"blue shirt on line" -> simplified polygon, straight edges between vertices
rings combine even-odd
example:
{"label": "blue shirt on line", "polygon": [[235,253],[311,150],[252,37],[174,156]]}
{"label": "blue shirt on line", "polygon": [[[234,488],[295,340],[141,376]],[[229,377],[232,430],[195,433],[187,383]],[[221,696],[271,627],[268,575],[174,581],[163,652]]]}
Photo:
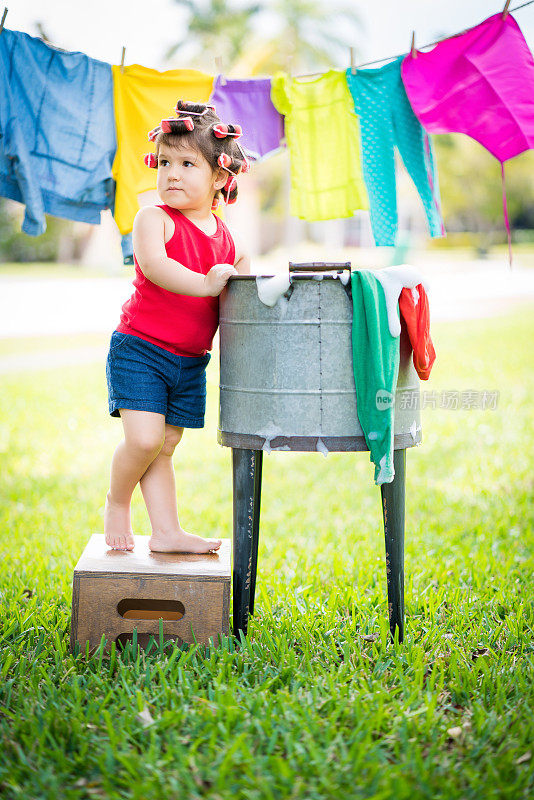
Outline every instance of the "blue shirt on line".
{"label": "blue shirt on line", "polygon": [[26,208],[22,230],[29,235],[41,235],[46,229],[45,213],[77,221],[100,224],[100,211],[108,208],[114,209],[115,184],[111,175],[111,169],[117,146],[114,115],[111,66],[79,52],[64,52],[22,32],[3,29],[0,39],[0,195],[25,204]]}

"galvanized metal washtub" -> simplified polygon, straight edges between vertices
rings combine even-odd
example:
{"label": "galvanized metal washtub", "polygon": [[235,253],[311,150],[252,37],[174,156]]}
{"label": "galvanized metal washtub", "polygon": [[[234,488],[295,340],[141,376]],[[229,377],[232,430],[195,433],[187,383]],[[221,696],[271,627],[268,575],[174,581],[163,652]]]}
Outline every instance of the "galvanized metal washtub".
{"label": "galvanized metal washtub", "polygon": [[[291,286],[272,308],[265,305],[258,298],[256,276],[233,276],[220,298],[220,394],[218,442],[225,446],[252,450],[333,451],[355,451],[368,449],[358,418],[353,367],[351,332],[353,313],[350,284],[344,285],[340,279],[344,270],[350,270],[350,263],[290,264]],[[411,346],[403,331],[400,341],[400,362],[395,401],[394,449],[404,449],[419,444],[421,440],[419,379],[412,363]]]}

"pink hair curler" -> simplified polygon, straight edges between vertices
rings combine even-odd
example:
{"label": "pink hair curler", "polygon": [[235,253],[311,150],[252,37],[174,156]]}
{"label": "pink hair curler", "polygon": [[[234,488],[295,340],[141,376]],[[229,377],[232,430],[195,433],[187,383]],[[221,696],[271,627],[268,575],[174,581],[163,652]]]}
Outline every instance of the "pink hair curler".
{"label": "pink hair curler", "polygon": [[218,165],[224,169],[228,169],[232,162],[232,160],[230,156],[226,153],[221,153],[218,158]]}
{"label": "pink hair curler", "polygon": [[228,196],[233,190],[233,189],[237,187],[237,180],[235,176],[231,175],[230,175],[224,187]]}
{"label": "pink hair curler", "polygon": [[236,141],[236,143],[242,155],[244,160],[240,170],[244,173],[250,172],[251,168],[251,163],[247,156],[246,155],[243,148],[240,144],[240,143]]}
{"label": "pink hair curler", "polygon": [[165,133],[179,133],[183,132],[183,125],[189,131],[194,130],[194,124],[192,118],[188,116],[187,117],[163,119],[161,122],[161,130]]}
{"label": "pink hair curler", "polygon": [[157,168],[157,158],[155,154],[153,153],[149,153],[144,156],[144,162],[147,167],[153,168]]}
{"label": "pink hair curler", "polygon": [[229,125],[222,123],[218,123],[212,126],[214,134],[217,138],[225,138],[228,136],[238,139],[242,134],[242,128],[238,125]]}
{"label": "pink hair curler", "polygon": [[225,201],[226,205],[234,203],[236,198],[230,200],[229,197],[230,193],[237,187],[237,182],[236,173],[229,169],[229,165],[233,162],[231,158],[227,153],[221,153],[218,158],[217,164],[230,174],[224,187],[226,194]]}
{"label": "pink hair curler", "polygon": [[148,133],[148,138],[150,141],[154,141],[156,137],[162,130],[160,125],[158,125]]}
{"label": "pink hair curler", "polygon": [[179,100],[175,108],[175,113],[180,114],[187,114],[199,116],[202,116],[207,113],[208,109],[212,109],[215,113],[215,105],[206,104],[202,112],[193,111],[187,108],[181,110],[178,106],[180,102],[186,105],[203,105],[187,101],[183,101]]}

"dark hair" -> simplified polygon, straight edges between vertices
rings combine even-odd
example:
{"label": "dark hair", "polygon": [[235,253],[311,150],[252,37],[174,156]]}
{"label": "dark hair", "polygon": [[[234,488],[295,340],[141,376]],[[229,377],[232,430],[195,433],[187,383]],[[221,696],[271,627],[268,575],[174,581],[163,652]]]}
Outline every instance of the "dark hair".
{"label": "dark hair", "polygon": [[[218,139],[213,129],[214,125],[221,124],[221,120],[212,108],[202,104],[197,104],[179,100],[175,109],[178,116],[174,119],[169,119],[168,132],[162,131],[158,132],[154,140],[157,160],[159,148],[162,144],[172,147],[179,147],[185,143],[202,154],[215,174],[221,168],[218,162],[219,156],[223,153],[230,157],[231,162],[227,164],[229,170],[236,175],[246,163],[246,159],[235,138],[229,135]],[[238,192],[236,180],[228,197],[226,186],[215,192],[215,198],[222,194],[226,203],[230,204],[236,201]],[[186,119],[190,113],[194,126],[192,130],[182,120]],[[230,132],[234,131],[234,126],[228,125]]]}

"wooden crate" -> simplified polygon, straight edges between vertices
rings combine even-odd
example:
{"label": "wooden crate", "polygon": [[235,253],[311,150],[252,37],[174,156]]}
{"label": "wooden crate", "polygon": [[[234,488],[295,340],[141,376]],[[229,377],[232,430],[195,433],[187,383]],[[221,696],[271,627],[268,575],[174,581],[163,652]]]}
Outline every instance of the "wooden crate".
{"label": "wooden crate", "polygon": [[159,619],[163,618],[163,639],[189,643],[198,642],[208,644],[210,637],[216,645],[220,634],[228,635],[231,567],[230,561],[231,545],[230,539],[224,539],[218,552],[203,554],[165,553],[151,552],[148,547],[149,536],[135,536],[135,549],[130,552],[111,550],[105,543],[104,534],[93,534],[74,570],[71,627],[71,651],[79,641],[83,653],[88,641],[91,653],[100,645],[102,633],[106,638],[105,652],[109,652],[112,640],[122,644],[131,639],[135,626],[140,646],[146,647],[151,633],[159,641]]}

